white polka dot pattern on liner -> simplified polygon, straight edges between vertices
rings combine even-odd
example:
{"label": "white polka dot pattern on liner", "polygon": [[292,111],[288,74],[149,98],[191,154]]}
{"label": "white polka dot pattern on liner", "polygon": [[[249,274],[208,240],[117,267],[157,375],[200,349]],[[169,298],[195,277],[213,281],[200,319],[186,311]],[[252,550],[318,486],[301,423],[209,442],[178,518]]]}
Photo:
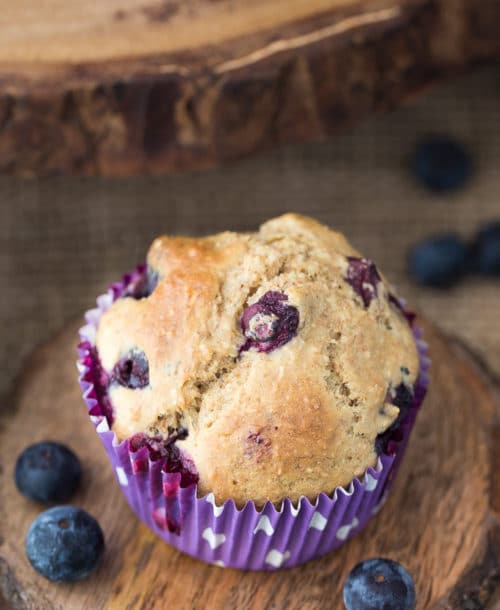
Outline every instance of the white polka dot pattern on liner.
{"label": "white polka dot pattern on liner", "polygon": [[97,424],[96,429],[97,433],[104,433],[110,430],[108,422],[106,418],[102,417],[101,421]]}
{"label": "white polka dot pattern on liner", "polygon": [[273,549],[268,553],[266,557],[265,562],[274,567],[278,568],[282,566],[285,561],[289,558],[291,554],[288,550],[283,553],[277,550]]}
{"label": "white polka dot pattern on liner", "polygon": [[224,510],[224,506],[217,506],[214,495],[213,493],[209,493],[206,498],[206,502],[212,505],[214,514],[215,518],[216,517],[220,516]]}
{"label": "white polka dot pattern on liner", "polygon": [[224,543],[227,537],[223,534],[215,534],[211,528],[206,528],[202,534],[202,538],[206,540],[212,550],[214,550]]}
{"label": "white polka dot pattern on liner", "polygon": [[308,529],[316,529],[320,531],[324,530],[327,524],[327,520],[321,513],[317,512],[315,512],[312,516],[312,517],[309,524]]}
{"label": "white polka dot pattern on liner", "polygon": [[371,491],[375,490],[378,484],[378,480],[374,478],[371,474],[367,473],[365,477],[365,486],[366,490],[371,492]]}
{"label": "white polka dot pattern on liner", "polygon": [[126,475],[125,471],[122,467],[118,466],[117,468],[116,466],[116,472],[119,483],[123,486],[128,486],[128,479]]}
{"label": "white polka dot pattern on liner", "polygon": [[260,518],[255,528],[253,533],[256,534],[260,531],[263,531],[267,536],[271,536],[275,531],[272,525],[268,516],[264,515],[260,517]]}
{"label": "white polka dot pattern on liner", "polygon": [[352,529],[354,529],[359,525],[359,521],[357,517],[354,517],[352,522],[349,524],[340,527],[337,532],[336,535],[337,539],[342,540],[342,541],[346,540],[350,533]]}

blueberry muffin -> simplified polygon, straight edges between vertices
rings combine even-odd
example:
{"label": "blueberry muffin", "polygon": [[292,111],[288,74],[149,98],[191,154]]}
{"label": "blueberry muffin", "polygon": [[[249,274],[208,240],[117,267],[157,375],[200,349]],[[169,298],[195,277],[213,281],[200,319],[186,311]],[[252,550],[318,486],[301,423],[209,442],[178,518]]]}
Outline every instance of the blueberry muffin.
{"label": "blueberry muffin", "polygon": [[419,369],[419,358],[412,330],[397,298],[373,263],[358,253],[343,236],[308,218],[289,213],[264,223],[258,232],[244,234],[227,232],[204,238],[160,237],[154,241],[147,256],[147,273],[107,310],[99,322],[95,344],[102,371],[99,388],[109,407],[108,419],[119,440],[130,439],[131,447],[148,445],[150,450],[167,457],[167,466],[182,473],[186,483],[197,481],[199,495],[212,492],[219,503],[231,498],[240,506],[250,499],[257,505],[289,498],[293,501],[304,495],[313,500],[322,492],[329,493],[372,468],[412,402]]}

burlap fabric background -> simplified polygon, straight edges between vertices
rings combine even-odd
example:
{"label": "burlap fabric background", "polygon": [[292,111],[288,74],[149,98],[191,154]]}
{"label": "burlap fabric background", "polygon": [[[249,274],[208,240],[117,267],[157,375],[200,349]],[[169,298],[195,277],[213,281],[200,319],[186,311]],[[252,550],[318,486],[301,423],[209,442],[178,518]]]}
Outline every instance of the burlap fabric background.
{"label": "burlap fabric background", "polygon": [[[484,68],[436,88],[414,102],[390,114],[372,118],[332,141],[280,150],[215,171],[158,178],[139,177],[125,180],[59,178],[36,181],[1,178],[0,260],[2,343],[0,367],[0,393],[5,393],[32,347],[47,339],[93,304],[95,295],[103,291],[107,284],[142,260],[151,238],[162,232],[201,234],[225,229],[250,230],[268,217],[291,210],[310,214],[344,232],[367,255],[374,258],[403,295],[442,328],[466,341],[500,376],[500,280],[469,279],[452,291],[440,292],[423,289],[411,283],[406,275],[406,252],[411,243],[434,232],[452,229],[469,236],[483,220],[500,217],[500,65]],[[432,197],[414,182],[406,164],[417,139],[430,132],[440,132],[460,137],[471,150],[477,166],[474,179],[467,188],[450,197]]]}

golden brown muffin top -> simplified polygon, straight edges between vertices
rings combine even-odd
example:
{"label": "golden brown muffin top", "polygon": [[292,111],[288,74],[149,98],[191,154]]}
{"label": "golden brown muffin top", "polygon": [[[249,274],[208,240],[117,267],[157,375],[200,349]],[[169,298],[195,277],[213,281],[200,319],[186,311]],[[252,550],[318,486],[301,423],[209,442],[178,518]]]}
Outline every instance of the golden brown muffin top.
{"label": "golden brown muffin top", "polygon": [[199,474],[199,493],[213,492],[219,502],[232,498],[240,505],[250,499],[258,504],[305,495],[311,498],[345,484],[376,463],[375,439],[395,421],[399,412],[396,396],[402,387],[410,392],[418,373],[418,355],[411,329],[375,266],[364,258],[339,234],[308,218],[290,213],[262,224],[258,233],[242,234],[227,232],[205,238],[161,237],[154,241],[148,253],[148,266],[158,278],[153,292],[144,299],[123,298],[115,302],[101,319],[95,342],[104,368],[110,375],[120,362],[129,361],[128,375],[135,375],[132,384],[111,383],[109,393],[114,411],[113,429],[120,440],[139,432],[167,436],[173,429],[186,428],[189,436],[177,444],[192,457]]}

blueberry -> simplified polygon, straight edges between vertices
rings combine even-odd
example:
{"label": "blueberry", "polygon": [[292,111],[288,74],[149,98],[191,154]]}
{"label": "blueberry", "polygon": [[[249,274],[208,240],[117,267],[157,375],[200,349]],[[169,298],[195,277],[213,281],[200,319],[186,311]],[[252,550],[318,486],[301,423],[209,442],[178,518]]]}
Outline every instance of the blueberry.
{"label": "blueberry", "polygon": [[369,306],[372,300],[378,296],[378,283],[382,280],[374,263],[368,259],[362,258],[348,257],[349,263],[345,280],[350,284],[353,289],[361,298],[365,307]]}
{"label": "blueberry", "polygon": [[472,174],[472,162],[470,156],[461,144],[445,136],[441,137],[437,136],[425,140],[418,145],[413,158],[413,171],[417,179],[430,190],[436,192],[447,192],[459,189],[465,184]]}
{"label": "blueberry", "polygon": [[173,473],[177,472],[181,474],[180,487],[187,487],[198,482],[199,476],[193,463],[176,445],[176,441],[185,439],[188,435],[188,430],[182,426],[178,428],[168,428],[168,437],[156,436],[150,436],[144,433],[137,433],[128,440],[130,451],[136,452],[143,447],[147,448],[151,460],[156,461],[160,459],[164,460],[164,470],[169,473]]}
{"label": "blueberry", "polygon": [[291,305],[287,305],[288,295],[275,291],[268,291],[255,303],[245,309],[240,321],[241,328],[246,340],[240,349],[240,353],[254,347],[258,352],[270,352],[288,342],[296,335],[299,322],[299,312],[297,308]]}
{"label": "blueberry", "polygon": [[[279,326],[279,317],[272,313],[266,313],[257,311],[248,319],[248,323],[244,334],[250,339],[256,342],[268,342],[273,340],[276,336]],[[247,311],[252,310],[249,307]]]}
{"label": "blueberry", "polygon": [[482,274],[489,275],[500,275],[500,223],[490,223],[482,228],[477,235],[472,246],[473,268]]}
{"label": "blueberry", "polygon": [[455,234],[445,234],[424,240],[416,245],[410,253],[408,262],[410,274],[421,284],[434,287],[448,287],[456,283],[466,271],[468,254],[466,246]]}
{"label": "blueberry", "polygon": [[149,366],[147,358],[143,351],[137,349],[133,349],[115,365],[112,375],[112,380],[117,382],[123,386],[132,389],[139,389],[149,385]]}
{"label": "blueberry", "polygon": [[137,300],[150,296],[153,292],[158,284],[159,278],[158,272],[153,269],[148,265],[132,279],[128,283],[127,287],[122,297],[131,297]]}
{"label": "blueberry", "polygon": [[42,442],[30,446],[23,451],[17,460],[15,468],[15,482],[20,492],[29,498],[44,503],[54,503],[65,502],[71,497],[78,487],[82,474],[80,462],[75,454],[68,448],[61,444],[53,442]]}
{"label": "blueberry", "polygon": [[198,483],[199,477],[195,464],[188,454],[178,448],[175,442],[186,439],[189,433],[187,429],[181,426],[176,428],[169,427],[167,436],[150,436],[144,433],[137,433],[128,439],[128,450],[132,453],[136,453],[143,449],[147,449],[148,458],[144,459],[144,455],[135,455],[132,461],[133,472],[143,472],[147,467],[147,460],[156,461],[161,460],[161,471],[168,473],[180,473],[180,479],[174,478],[163,483],[163,493],[165,500],[165,507],[164,512],[154,512],[153,517],[159,527],[166,528],[172,533],[179,535],[183,526],[183,516],[180,512],[177,497],[180,488],[185,488]]}
{"label": "blueberry", "polygon": [[84,579],[96,568],[102,556],[105,544],[102,531],[96,520],[90,515],[77,507],[69,506],[58,506],[42,512],[32,523],[26,537],[26,551],[29,561],[36,570],[51,581],[68,582]]}
{"label": "blueberry", "polygon": [[414,397],[414,393],[413,389],[404,383],[399,383],[394,389],[390,389],[386,397],[386,401],[399,407],[399,412],[396,419],[387,430],[377,435],[375,442],[375,450],[378,455],[386,451],[388,444],[395,432],[400,426],[412,405]]}
{"label": "blueberry", "polygon": [[343,594],[346,610],[414,610],[416,598],[414,584],[410,575],[404,567],[398,563],[388,559],[376,558],[359,563],[349,574],[344,585]]}
{"label": "blueberry", "polygon": [[149,265],[147,268],[147,284],[145,294],[145,296],[150,296],[153,292],[158,284],[159,280],[159,273],[151,267]]}

